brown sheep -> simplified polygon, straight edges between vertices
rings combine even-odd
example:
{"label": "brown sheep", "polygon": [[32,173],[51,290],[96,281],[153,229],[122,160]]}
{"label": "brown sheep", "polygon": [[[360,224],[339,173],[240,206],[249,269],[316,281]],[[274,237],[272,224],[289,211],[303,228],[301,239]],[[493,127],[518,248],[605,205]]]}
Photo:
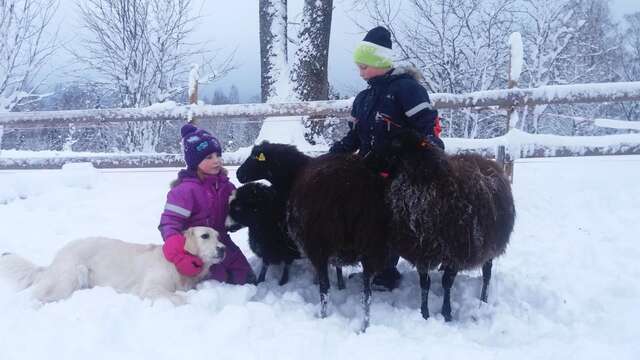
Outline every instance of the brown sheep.
{"label": "brown sheep", "polygon": [[442,313],[446,321],[451,321],[450,291],[458,271],[482,267],[483,281],[480,299],[486,303],[488,287],[491,275],[492,260],[504,253],[514,225],[515,209],[509,181],[498,164],[475,154],[467,154],[450,156],[412,131],[406,130],[395,136],[386,147],[377,151],[367,158],[368,165],[378,171],[385,168],[389,173],[386,200],[392,214],[392,234],[391,245],[401,256],[415,265],[419,274],[422,293],[421,311],[424,318],[429,318],[428,295],[430,285],[429,270],[440,265],[444,272],[442,283],[444,290]]}

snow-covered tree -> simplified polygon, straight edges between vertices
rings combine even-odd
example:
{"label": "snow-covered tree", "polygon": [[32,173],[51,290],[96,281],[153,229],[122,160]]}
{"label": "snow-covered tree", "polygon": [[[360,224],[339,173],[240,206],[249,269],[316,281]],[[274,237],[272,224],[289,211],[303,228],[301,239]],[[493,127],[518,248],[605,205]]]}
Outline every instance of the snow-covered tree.
{"label": "snow-covered tree", "polygon": [[[640,12],[636,12],[625,16],[626,28],[623,38],[623,50],[621,53],[621,63],[620,72],[622,81],[640,81]],[[626,120],[636,121],[640,121],[640,102],[625,102],[619,104],[622,114],[622,118]]]}
{"label": "snow-covered tree", "polygon": [[[367,10],[374,23],[383,25],[390,30],[398,63],[406,62],[418,68],[425,76],[424,84],[430,92],[461,93],[506,87],[509,49],[508,39],[514,27],[513,20],[513,0],[406,0],[402,1],[382,0],[375,0],[360,3]],[[448,111],[440,111],[447,121],[444,125],[446,136],[479,137],[492,136],[501,131],[497,127],[504,127],[504,114],[498,115],[494,112]]]}
{"label": "snow-covered tree", "polygon": [[[332,0],[305,1],[301,25],[298,34],[300,39],[299,46],[293,59],[288,59],[288,29],[287,0],[259,0],[261,64],[261,90],[263,102],[278,102],[326,99],[328,95],[327,70],[329,37],[331,24]],[[271,118],[265,121],[258,139],[276,137],[280,142],[303,143],[303,138],[312,143],[322,127],[317,122],[305,121],[306,126],[313,127],[309,132],[302,123],[293,118],[287,119]],[[284,138],[273,122],[288,121],[288,132]]]}
{"label": "snow-covered tree", "polygon": [[[547,85],[615,81],[613,69],[618,46],[612,39],[615,29],[610,17],[607,3],[601,0],[567,0],[550,3],[542,0],[522,0],[523,10],[519,19],[523,25],[522,31],[525,49],[525,71],[521,84],[527,87],[538,87]],[[522,116],[523,121],[519,126],[524,130],[536,133],[540,132],[565,133],[566,122],[553,118],[541,129],[540,119],[550,109],[555,113],[562,112],[577,115],[587,116],[598,108],[594,105],[580,106],[559,106],[539,105],[525,110]]]}
{"label": "snow-covered tree", "polygon": [[232,85],[229,90],[228,97],[228,99],[229,103],[233,104],[237,104],[240,103],[240,98],[239,91],[236,85]]}
{"label": "snow-covered tree", "polygon": [[[77,58],[89,68],[100,75],[103,81],[111,85],[120,100],[120,107],[140,107],[167,100],[184,92],[187,85],[187,75],[194,57],[208,55],[203,51],[194,49],[189,40],[196,19],[192,14],[192,0],[88,0],[78,3],[87,35],[81,40],[82,50],[75,51]],[[163,122],[127,122],[127,141],[130,151],[154,151],[163,125]],[[207,82],[225,74],[231,67],[228,58],[217,71],[211,71],[205,76],[200,77],[199,82]],[[212,60],[210,59],[204,62],[209,66]]]}
{"label": "snow-covered tree", "polygon": [[261,77],[261,85],[262,101],[266,102],[281,98],[280,99],[284,100],[292,95],[291,86],[289,78],[287,30],[287,0],[259,0],[260,39]]}
{"label": "snow-covered tree", "polygon": [[51,20],[58,6],[57,0],[0,0],[0,112],[13,110],[18,106],[41,98],[36,92],[41,80],[40,73],[47,60],[56,49],[55,37],[50,36],[52,32],[50,26]]}
{"label": "snow-covered tree", "polygon": [[[333,0],[305,0],[300,28],[298,34],[298,48],[295,54],[295,63],[292,69],[292,77],[298,98],[303,101],[322,100],[327,100],[329,94],[328,71],[328,60],[333,4]],[[305,126],[308,130],[305,136],[307,140],[313,143],[315,137],[321,135],[324,131],[324,120],[318,119],[307,119]]]}

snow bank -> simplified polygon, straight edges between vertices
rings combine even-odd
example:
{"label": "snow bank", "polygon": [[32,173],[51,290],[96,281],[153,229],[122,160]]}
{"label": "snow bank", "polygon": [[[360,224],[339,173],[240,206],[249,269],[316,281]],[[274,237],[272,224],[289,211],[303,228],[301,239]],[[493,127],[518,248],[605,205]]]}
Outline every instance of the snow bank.
{"label": "snow bank", "polygon": [[[637,359],[640,352],[637,340],[640,335],[640,285],[638,205],[640,201],[640,156],[619,157],[519,160],[515,166],[514,192],[517,214],[515,230],[507,254],[495,262],[488,304],[478,302],[481,280],[479,270],[460,274],[452,291],[453,323],[445,323],[439,314],[426,321],[420,317],[418,280],[414,269],[403,261],[399,266],[404,278],[400,288],[391,293],[373,293],[371,328],[364,335],[356,332],[361,322],[360,299],[361,287],[357,278],[348,278],[346,291],[330,290],[330,316],[326,319],[317,319],[318,294],[309,263],[296,261],[291,272],[292,281],[284,287],[277,286],[277,267],[260,286],[232,286],[211,281],[186,294],[189,304],[177,308],[165,301],[151,302],[103,288],[79,291],[67,300],[40,306],[29,299],[28,292],[16,293],[0,281],[0,358],[4,360],[79,359],[182,359],[186,358],[255,359],[463,359]],[[178,169],[135,169],[101,170],[91,188],[69,187],[59,175],[67,170],[0,171],[0,190],[22,184],[26,196],[0,205],[3,233],[0,239],[0,252],[11,251],[25,255],[38,264],[49,264],[56,250],[72,239],[99,234],[140,243],[161,243],[157,226],[168,186]],[[441,274],[433,271],[430,311],[437,315],[442,301]],[[248,249],[245,230],[231,235],[257,270],[259,262]],[[347,275],[360,269],[346,268]]]}

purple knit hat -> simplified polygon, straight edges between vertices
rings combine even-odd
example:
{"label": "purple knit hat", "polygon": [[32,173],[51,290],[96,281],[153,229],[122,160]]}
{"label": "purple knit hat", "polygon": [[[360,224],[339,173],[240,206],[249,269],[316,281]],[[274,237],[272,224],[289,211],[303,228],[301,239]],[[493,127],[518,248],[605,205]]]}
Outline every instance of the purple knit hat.
{"label": "purple knit hat", "polygon": [[222,150],[219,141],[208,132],[191,124],[185,124],[181,129],[182,140],[183,144],[184,154],[185,161],[189,170],[196,170],[200,162],[212,153],[216,153],[221,157]]}

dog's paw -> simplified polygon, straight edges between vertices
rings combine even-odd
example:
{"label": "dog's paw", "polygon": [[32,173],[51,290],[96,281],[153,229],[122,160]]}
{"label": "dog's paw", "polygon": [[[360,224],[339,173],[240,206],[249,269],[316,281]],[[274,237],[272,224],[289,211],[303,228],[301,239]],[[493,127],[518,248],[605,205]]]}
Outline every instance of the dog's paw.
{"label": "dog's paw", "polygon": [[172,295],[168,297],[168,299],[173,305],[178,306],[186,305],[187,303],[187,301],[185,297],[177,294],[172,294]]}

